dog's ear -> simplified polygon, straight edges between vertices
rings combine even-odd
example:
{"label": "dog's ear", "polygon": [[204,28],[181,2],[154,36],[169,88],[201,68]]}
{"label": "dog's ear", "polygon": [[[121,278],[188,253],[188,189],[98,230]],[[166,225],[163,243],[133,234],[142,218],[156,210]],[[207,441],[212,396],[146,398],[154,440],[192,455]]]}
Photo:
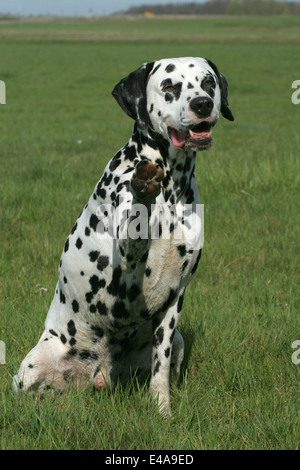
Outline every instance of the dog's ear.
{"label": "dog's ear", "polygon": [[112,94],[122,109],[127,115],[135,120],[140,128],[145,129],[148,125],[149,119],[147,109],[147,105],[146,88],[148,77],[153,67],[154,62],[146,63],[120,81],[113,89]]}
{"label": "dog's ear", "polygon": [[228,104],[227,95],[228,84],[226,79],[219,71],[217,67],[214,63],[207,59],[206,60],[217,76],[219,81],[219,84],[221,92],[221,114],[227,119],[234,122],[234,118]]}

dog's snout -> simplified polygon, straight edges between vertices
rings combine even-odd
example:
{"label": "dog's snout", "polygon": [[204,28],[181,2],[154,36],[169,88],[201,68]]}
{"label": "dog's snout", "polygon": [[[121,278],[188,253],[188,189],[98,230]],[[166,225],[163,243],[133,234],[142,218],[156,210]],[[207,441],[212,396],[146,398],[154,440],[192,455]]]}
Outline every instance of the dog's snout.
{"label": "dog's snout", "polygon": [[190,107],[195,114],[200,118],[204,118],[209,116],[210,115],[213,108],[213,101],[208,97],[196,97],[190,101]]}

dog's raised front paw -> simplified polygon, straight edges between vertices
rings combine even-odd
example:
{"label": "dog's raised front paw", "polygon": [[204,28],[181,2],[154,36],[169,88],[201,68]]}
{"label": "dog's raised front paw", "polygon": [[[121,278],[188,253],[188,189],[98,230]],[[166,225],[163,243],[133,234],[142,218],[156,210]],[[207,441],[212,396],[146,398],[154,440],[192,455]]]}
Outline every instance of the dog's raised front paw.
{"label": "dog's raised front paw", "polygon": [[164,177],[164,172],[158,164],[154,164],[146,159],[140,161],[137,165],[134,173],[131,180],[131,184],[132,192],[136,200],[147,205],[151,204],[159,194],[161,189],[161,182]]}

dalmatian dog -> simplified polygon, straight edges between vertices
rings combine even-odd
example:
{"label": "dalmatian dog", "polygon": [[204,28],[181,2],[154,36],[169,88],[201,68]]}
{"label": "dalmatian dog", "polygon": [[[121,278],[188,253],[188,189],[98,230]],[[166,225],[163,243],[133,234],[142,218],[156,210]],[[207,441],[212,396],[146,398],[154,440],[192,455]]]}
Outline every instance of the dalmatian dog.
{"label": "dalmatian dog", "polygon": [[230,121],[234,119],[227,102],[227,81],[212,61],[202,58],[187,57],[161,60],[144,64],[119,82],[112,93],[122,110],[135,121],[132,136],[108,163],[88,202],[73,227],[65,243],[59,265],[59,277],[55,292],[45,323],[45,329],[37,344],[26,356],[13,380],[14,392],[25,391],[39,393],[49,389],[62,390],[71,382],[90,383],[97,388],[127,383],[135,377],[144,380],[149,379],[149,388],[163,414],[170,415],[169,377],[171,369],[179,374],[184,352],[184,341],[177,328],[186,287],[195,273],[201,256],[202,242],[197,235],[199,231],[198,198],[194,175],[196,152],[209,149],[212,144],[212,132],[220,113]]}

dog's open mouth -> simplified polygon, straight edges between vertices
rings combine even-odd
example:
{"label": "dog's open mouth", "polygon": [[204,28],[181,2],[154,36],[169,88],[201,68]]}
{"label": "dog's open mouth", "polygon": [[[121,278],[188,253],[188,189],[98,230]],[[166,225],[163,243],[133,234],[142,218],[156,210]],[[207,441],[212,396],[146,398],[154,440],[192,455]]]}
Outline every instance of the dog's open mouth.
{"label": "dog's open mouth", "polygon": [[180,148],[184,150],[204,150],[209,148],[212,144],[212,127],[209,122],[204,121],[197,125],[186,131],[180,131],[172,127],[168,127],[169,136],[174,146]]}

